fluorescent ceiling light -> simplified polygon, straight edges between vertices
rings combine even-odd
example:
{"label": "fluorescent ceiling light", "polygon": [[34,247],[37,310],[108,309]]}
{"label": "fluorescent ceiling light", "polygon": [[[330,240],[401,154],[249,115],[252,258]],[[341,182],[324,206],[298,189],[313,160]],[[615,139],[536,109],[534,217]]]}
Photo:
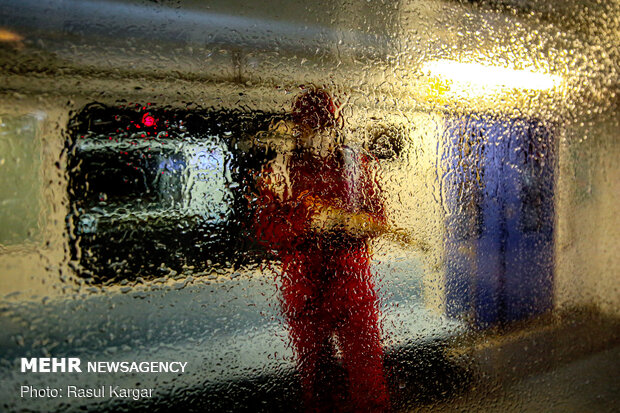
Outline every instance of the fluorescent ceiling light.
{"label": "fluorescent ceiling light", "polygon": [[559,85],[563,79],[559,76],[547,74],[528,70],[516,70],[500,67],[488,66],[477,63],[464,63],[448,60],[439,60],[424,63],[423,70],[433,76],[445,78],[456,83],[465,83],[476,87],[495,88],[512,88],[534,90],[542,90],[551,89]]}

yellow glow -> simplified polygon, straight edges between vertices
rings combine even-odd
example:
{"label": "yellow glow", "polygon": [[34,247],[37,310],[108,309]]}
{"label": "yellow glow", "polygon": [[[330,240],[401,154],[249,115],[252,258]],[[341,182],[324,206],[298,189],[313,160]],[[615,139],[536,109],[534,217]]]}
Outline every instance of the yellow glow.
{"label": "yellow glow", "polygon": [[24,38],[18,34],[10,30],[2,28],[0,28],[0,42],[20,42],[25,39]]}
{"label": "yellow glow", "polygon": [[469,86],[469,88],[499,89],[507,88],[531,90],[544,90],[551,89],[561,84],[562,79],[560,76],[547,74],[528,70],[515,70],[501,67],[487,66],[477,63],[464,63],[447,60],[439,60],[426,63],[423,67],[423,70],[433,76],[439,77],[463,86]]}

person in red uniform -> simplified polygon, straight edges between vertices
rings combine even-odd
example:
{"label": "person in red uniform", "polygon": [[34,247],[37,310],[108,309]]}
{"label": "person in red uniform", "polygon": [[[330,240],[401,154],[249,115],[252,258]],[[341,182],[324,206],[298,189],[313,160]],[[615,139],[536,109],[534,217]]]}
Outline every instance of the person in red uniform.
{"label": "person in red uniform", "polygon": [[[282,308],[289,327],[289,333],[296,355],[301,378],[304,401],[309,411],[335,411],[378,412],[389,410],[389,398],[383,367],[383,353],[380,334],[378,299],[370,268],[371,258],[368,242],[371,237],[383,231],[386,221],[380,193],[372,174],[374,159],[368,154],[357,154],[348,148],[336,143],[337,121],[334,102],[327,91],[315,87],[298,96],[293,105],[291,128],[296,140],[296,148],[264,168],[258,182],[260,198],[257,220],[258,238],[277,254],[282,266],[281,292]],[[346,375],[347,394],[343,399],[343,387],[330,380],[334,364],[341,363]]]}

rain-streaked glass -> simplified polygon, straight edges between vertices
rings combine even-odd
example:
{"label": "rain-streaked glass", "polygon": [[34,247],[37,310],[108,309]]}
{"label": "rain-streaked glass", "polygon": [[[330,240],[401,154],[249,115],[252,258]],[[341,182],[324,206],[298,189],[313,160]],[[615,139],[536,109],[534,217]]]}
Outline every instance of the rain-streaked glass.
{"label": "rain-streaked glass", "polygon": [[[286,1],[6,0],[0,6],[0,401],[1,411],[127,411],[184,409],[190,411],[615,411],[620,392],[617,384],[620,301],[618,284],[619,98],[620,4],[616,1],[575,0],[527,1]],[[20,373],[22,357],[77,357],[85,361],[184,361],[188,368],[182,373]],[[78,387],[154,388],[153,397],[34,397],[20,390],[26,384],[34,389]]]}

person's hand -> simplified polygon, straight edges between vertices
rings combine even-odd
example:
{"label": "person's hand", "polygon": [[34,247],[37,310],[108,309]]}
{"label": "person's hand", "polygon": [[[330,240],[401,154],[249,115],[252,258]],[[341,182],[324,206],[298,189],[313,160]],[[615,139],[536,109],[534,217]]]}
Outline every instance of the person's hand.
{"label": "person's hand", "polygon": [[345,218],[342,211],[343,210],[322,204],[314,204],[311,212],[310,221],[310,226],[313,231],[318,232],[343,231],[344,229]]}
{"label": "person's hand", "polygon": [[370,215],[362,212],[353,213],[339,208],[324,205],[320,208],[315,210],[316,212],[312,215],[311,222],[311,229],[317,232],[323,232],[336,231],[345,232],[355,237],[361,237],[376,236],[381,234],[387,230],[386,227],[379,222]]}
{"label": "person's hand", "polygon": [[344,223],[344,230],[349,233],[357,237],[376,236],[381,234],[387,231],[387,228],[378,221],[371,215],[363,212],[359,212],[357,213],[349,213]]}
{"label": "person's hand", "polygon": [[372,215],[362,212],[350,212],[326,203],[319,198],[309,195],[306,193],[302,193],[299,198],[307,209],[310,217],[310,229],[316,232],[343,231],[357,237],[376,236],[381,234],[387,231],[387,227],[375,219]]}
{"label": "person's hand", "polygon": [[425,241],[416,237],[410,232],[406,231],[402,229],[389,229],[388,234],[389,238],[399,244],[403,247],[408,248],[414,248],[419,250],[423,252],[427,252],[431,250],[430,245]]}

